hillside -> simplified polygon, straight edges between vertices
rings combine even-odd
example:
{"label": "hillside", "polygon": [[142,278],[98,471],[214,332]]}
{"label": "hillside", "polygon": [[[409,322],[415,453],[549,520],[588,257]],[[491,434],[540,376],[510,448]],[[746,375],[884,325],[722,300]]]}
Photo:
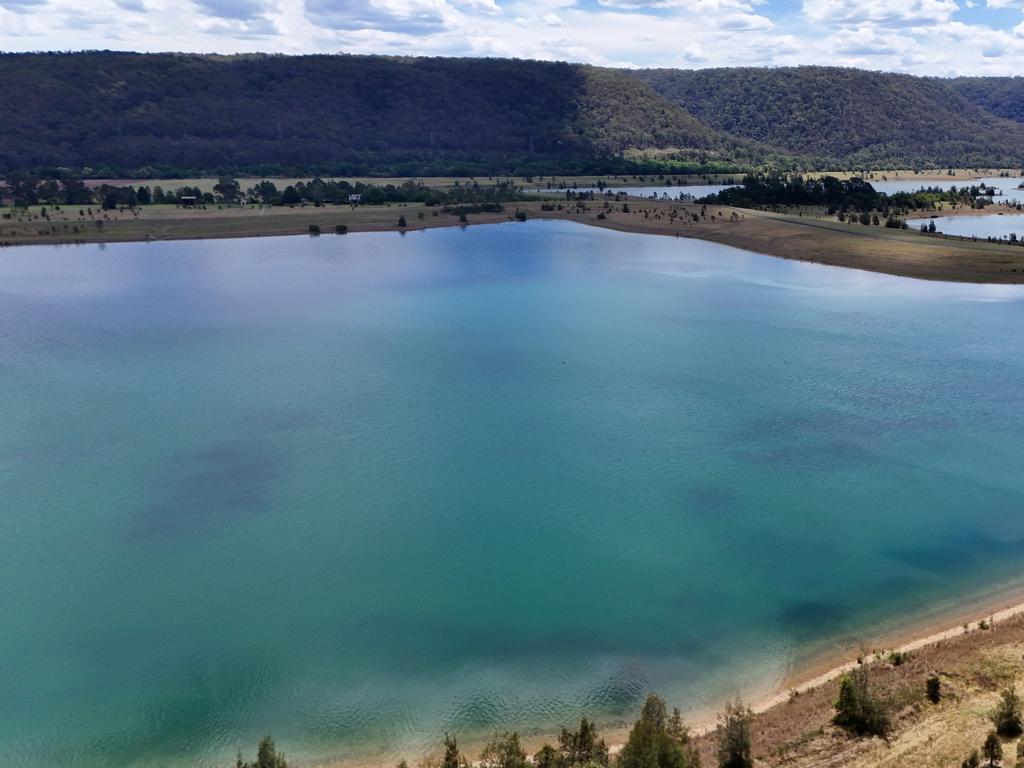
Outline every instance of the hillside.
{"label": "hillside", "polygon": [[959,94],[974,104],[1000,117],[1024,123],[1024,77],[964,77],[950,80],[949,85]]}
{"label": "hillside", "polygon": [[92,52],[72,54],[0,54],[0,111],[5,117],[5,140],[0,147],[0,170],[49,167],[91,168],[94,175],[134,174],[145,168],[177,172],[341,173],[382,175],[522,172],[545,168],[606,169],[619,161],[614,156],[629,148],[679,149],[678,157],[688,162],[751,162],[760,156],[751,141],[738,141],[706,125],[624,73],[564,63],[492,59],[398,58],[371,56],[213,56]]}
{"label": "hillside", "polygon": [[832,67],[799,67],[795,68],[742,68],[691,70],[640,70],[635,76],[709,125],[734,135],[762,142],[789,153],[809,155],[815,165],[837,167],[906,167],[969,166],[1009,167],[1024,163],[1024,126],[995,116],[960,93],[968,85],[955,86],[937,79]]}

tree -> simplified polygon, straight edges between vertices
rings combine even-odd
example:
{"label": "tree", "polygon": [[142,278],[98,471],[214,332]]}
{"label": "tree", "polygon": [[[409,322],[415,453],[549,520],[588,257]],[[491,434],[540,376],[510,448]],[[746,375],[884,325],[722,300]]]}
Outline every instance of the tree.
{"label": "tree", "polygon": [[223,201],[231,203],[236,202],[240,195],[240,185],[236,178],[228,176],[221,176],[213,189],[220,197]]}
{"label": "tree", "polygon": [[274,740],[269,735],[261,739],[258,746],[257,757],[255,762],[249,763],[242,760],[241,753],[238,754],[236,761],[236,768],[288,768],[284,753],[277,754]]}
{"label": "tree", "polygon": [[642,709],[640,717],[631,730],[628,739],[619,756],[617,768],[699,768],[699,756],[689,743],[681,744],[669,733],[669,721],[664,701],[654,694],[649,694]]}
{"label": "tree", "polygon": [[995,731],[988,733],[982,748],[982,753],[985,758],[989,760],[989,767],[994,768],[997,761],[1001,761],[1003,754],[1002,746],[999,737]]}
{"label": "tree", "polygon": [[570,766],[595,763],[601,765],[607,766],[609,761],[608,749],[603,739],[599,738],[595,722],[582,717],[578,731],[573,731],[563,728],[559,737],[559,750],[563,763]]}
{"label": "tree", "polygon": [[749,708],[744,707],[738,699],[735,703],[727,703],[724,711],[720,717],[718,728],[718,763],[721,768],[752,768],[753,764],[750,725],[753,715]]}
{"label": "tree", "polygon": [[302,198],[297,190],[294,186],[288,185],[282,194],[281,199],[282,204],[287,205],[295,205],[301,203]]}
{"label": "tree", "polygon": [[398,227],[403,228],[405,228],[407,225],[406,219],[405,219],[404,215],[400,215],[398,222]]}
{"label": "tree", "polygon": [[1020,699],[1013,688],[1005,688],[1001,694],[1001,700],[989,717],[994,724],[996,733],[1003,738],[1014,738],[1024,733],[1024,724],[1022,724],[1022,717]]}
{"label": "tree", "polygon": [[445,752],[440,768],[466,768],[468,764],[466,760],[462,757],[459,751],[456,738],[446,733],[444,738]]}
{"label": "tree", "polygon": [[481,754],[480,765],[484,768],[527,768],[526,754],[520,744],[517,732],[506,732],[501,734],[495,734],[491,741],[485,746]]}
{"label": "tree", "polygon": [[941,698],[941,681],[937,676],[933,675],[928,678],[926,682],[926,696],[933,704],[937,704]]}
{"label": "tree", "polygon": [[839,693],[834,705],[835,711],[832,722],[849,733],[857,736],[876,735],[885,738],[889,728],[889,719],[885,703],[873,694],[870,688],[867,669],[861,666],[841,676],[839,687]]}

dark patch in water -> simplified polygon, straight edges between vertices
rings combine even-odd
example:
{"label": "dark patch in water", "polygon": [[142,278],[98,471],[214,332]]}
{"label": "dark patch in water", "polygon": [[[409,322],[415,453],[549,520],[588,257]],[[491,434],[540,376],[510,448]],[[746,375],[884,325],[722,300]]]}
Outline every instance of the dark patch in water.
{"label": "dark patch in water", "polygon": [[1003,556],[1021,556],[1024,552],[1024,540],[998,540],[987,534],[977,531],[965,531],[953,541],[948,538],[931,546],[905,547],[888,548],[883,554],[896,561],[920,570],[941,575],[953,572],[967,572],[975,568],[979,562]]}
{"label": "dark patch in water", "polygon": [[844,620],[850,615],[848,609],[843,605],[834,601],[816,600],[805,600],[785,605],[779,613],[780,621],[787,631],[800,636],[814,636],[833,632],[840,628]]}
{"label": "dark patch in water", "polygon": [[265,508],[280,470],[278,458],[258,442],[229,441],[216,446],[180,456],[170,463],[165,478],[160,482],[159,500],[141,510],[127,532],[131,538],[146,538],[184,535],[220,519],[255,513]]}
{"label": "dark patch in water", "polygon": [[719,485],[709,484],[698,484],[690,488],[686,493],[687,501],[686,510],[718,516],[733,512],[737,506],[736,495],[729,489]]}

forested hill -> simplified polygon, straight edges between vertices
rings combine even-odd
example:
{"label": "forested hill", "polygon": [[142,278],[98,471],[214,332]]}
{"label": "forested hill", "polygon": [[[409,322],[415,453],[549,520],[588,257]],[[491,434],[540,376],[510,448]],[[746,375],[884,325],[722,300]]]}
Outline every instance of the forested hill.
{"label": "forested hill", "polygon": [[[808,155],[814,165],[834,167],[925,167],[948,166],[1019,167],[1024,161],[1024,125],[997,116],[1020,117],[1020,95],[1015,111],[995,84],[987,87],[988,78],[951,80],[832,67],[800,67],[792,68],[739,68],[692,70],[659,69],[638,71],[634,74],[663,95],[713,127],[796,154]],[[1011,78],[992,78],[1000,82]]]}
{"label": "forested hill", "polygon": [[633,72],[566,63],[503,59],[253,55],[219,56],[87,52],[64,54],[0,54],[0,113],[3,117],[0,176],[24,169],[44,174],[71,172],[103,177],[216,174],[435,175],[571,173],[656,170],[729,171],[758,168],[1017,167],[1024,165],[1024,124],[1007,120],[1024,116],[1024,78],[967,78],[948,80],[835,68],[652,70]]}
{"label": "forested hill", "polygon": [[976,105],[985,109],[991,113],[1001,117],[1024,123],[1024,77],[964,77],[951,80],[950,84],[955,91]]}
{"label": "forested hill", "polygon": [[528,172],[532,169],[608,169],[625,149],[674,149],[673,158],[690,165],[760,163],[766,154],[749,140],[733,138],[698,121],[627,73],[564,63],[499,59],[401,58],[370,56],[213,56],[92,52],[71,54],[0,54],[0,112],[4,117],[4,141],[0,143],[0,170],[53,167],[88,168],[93,175],[135,174],[149,166],[154,172],[227,170],[269,174],[276,172],[371,174],[381,175]]}

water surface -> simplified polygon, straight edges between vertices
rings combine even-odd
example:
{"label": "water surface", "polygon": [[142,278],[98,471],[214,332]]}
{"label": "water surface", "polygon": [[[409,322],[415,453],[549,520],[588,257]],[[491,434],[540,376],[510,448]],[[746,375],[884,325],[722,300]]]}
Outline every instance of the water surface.
{"label": "water surface", "polygon": [[1022,288],[931,283],[773,259],[699,241],[624,234],[557,221],[408,233],[0,250],[0,703],[0,745],[6,766],[224,765],[268,731],[297,759],[385,752],[415,758],[452,730],[465,740],[496,728],[549,729],[586,713],[610,723],[628,716],[650,688],[690,711],[775,682],[808,652],[861,638],[873,627],[1016,580],[1024,563],[1024,352]]}
{"label": "water surface", "polygon": [[935,217],[928,219],[914,219],[909,223],[911,227],[916,227],[923,223],[934,221],[937,231],[945,234],[983,239],[990,237],[1001,239],[1016,235],[1018,239],[1024,238],[1024,215],[1006,214],[988,214],[983,215]]}

